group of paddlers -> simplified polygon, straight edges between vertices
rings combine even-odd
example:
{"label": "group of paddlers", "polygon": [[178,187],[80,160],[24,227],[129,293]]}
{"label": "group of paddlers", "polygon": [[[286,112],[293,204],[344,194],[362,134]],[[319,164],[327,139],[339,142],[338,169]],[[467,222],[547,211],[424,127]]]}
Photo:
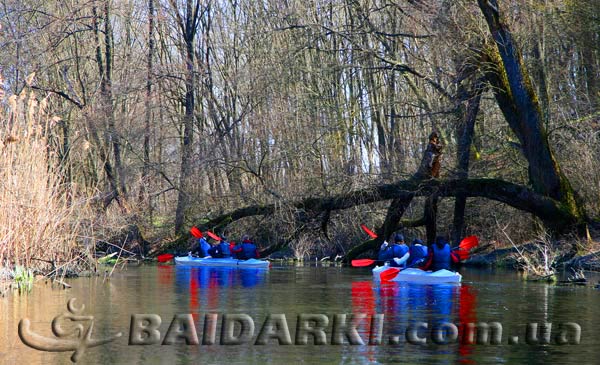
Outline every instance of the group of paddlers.
{"label": "group of paddlers", "polygon": [[229,242],[226,237],[222,236],[219,240],[212,244],[204,237],[198,239],[197,245],[191,253],[203,258],[207,257],[218,258],[234,258],[243,260],[259,258],[259,253],[257,247],[248,235],[243,235],[241,243],[237,244],[233,241]]}
{"label": "group of paddlers", "polygon": [[409,246],[405,243],[403,234],[395,234],[391,244],[386,241],[381,245],[378,256],[378,260],[384,262],[389,263],[389,266],[396,267],[417,267],[424,270],[430,270],[435,271],[443,269],[450,270],[453,264],[458,263],[460,260],[457,254],[452,250],[448,241],[445,237],[439,236],[435,239],[435,243],[430,247],[424,245],[422,240],[415,238]]}
{"label": "group of paddlers", "polygon": [[[458,263],[460,260],[457,254],[452,250],[448,241],[444,236],[437,236],[433,245],[429,247],[425,245],[421,239],[415,238],[409,246],[405,243],[404,235],[398,233],[393,236],[392,243],[385,242],[381,245],[378,256],[379,261],[386,263],[393,267],[417,267],[424,270],[430,270],[435,271],[443,269],[450,270],[453,264]],[[204,237],[199,238],[197,246],[191,253],[203,258],[207,257],[218,258],[234,258],[243,260],[260,258],[257,247],[248,235],[243,235],[241,243],[237,244],[223,236],[212,244]]]}

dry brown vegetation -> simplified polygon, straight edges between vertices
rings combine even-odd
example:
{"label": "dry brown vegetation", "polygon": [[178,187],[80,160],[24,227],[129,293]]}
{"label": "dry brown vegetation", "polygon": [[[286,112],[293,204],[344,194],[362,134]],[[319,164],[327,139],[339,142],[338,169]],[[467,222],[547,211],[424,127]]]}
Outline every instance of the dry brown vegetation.
{"label": "dry brown vegetation", "polygon": [[8,96],[6,105],[0,111],[0,120],[4,127],[0,132],[0,138],[3,142],[0,148],[0,267],[11,268],[18,266],[29,268],[41,273],[61,276],[70,271],[78,271],[83,267],[87,267],[90,263],[81,244],[84,230],[81,225],[87,211],[88,201],[73,184],[66,182],[52,145],[48,138],[48,131],[57,120],[48,110],[48,98],[38,100],[34,92],[25,88],[20,94]]}
{"label": "dry brown vegetation", "polygon": [[[1,215],[8,223],[0,226],[0,260],[35,265],[51,265],[43,261],[77,262],[74,246],[109,239],[122,228],[135,223],[151,241],[183,235],[191,225],[243,206],[275,204],[278,208],[273,215],[246,218],[224,229],[232,240],[249,231],[264,246],[293,242],[298,254],[325,255],[331,252],[344,253],[365,238],[357,225],[379,226],[385,219],[389,200],[321,214],[299,210],[289,203],[310,197],[326,197],[405,179],[417,171],[429,132],[437,128],[444,144],[441,179],[461,176],[457,154],[465,106],[481,96],[472,138],[467,176],[474,178],[495,178],[531,187],[527,162],[517,137],[508,125],[488,82],[482,82],[485,66],[478,57],[494,43],[477,1],[304,0],[228,1],[200,0],[138,1],[83,0],[65,3],[28,0],[0,0],[1,69],[8,97],[4,95],[2,139],[2,167]],[[600,35],[596,14],[600,1],[506,0],[498,4],[520,49],[537,97],[552,150],[591,219],[600,215],[600,113],[600,57],[597,46]],[[503,230],[517,243],[539,236],[539,219],[498,202],[480,198],[467,199],[463,234],[478,234],[484,242],[495,241],[508,246]],[[446,196],[439,201],[437,223],[439,234],[452,234],[455,198]],[[421,219],[425,198],[418,197],[408,206],[403,219]],[[425,236],[424,228],[406,228],[406,236]],[[25,79],[34,70],[36,79]]]}

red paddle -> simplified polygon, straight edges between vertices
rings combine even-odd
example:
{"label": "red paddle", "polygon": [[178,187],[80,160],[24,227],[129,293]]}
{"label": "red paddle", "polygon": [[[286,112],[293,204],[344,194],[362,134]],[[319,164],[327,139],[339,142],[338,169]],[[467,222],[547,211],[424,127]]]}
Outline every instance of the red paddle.
{"label": "red paddle", "polygon": [[[355,260],[351,260],[351,265],[354,267],[366,267],[371,265],[375,263],[376,261],[377,260],[367,259],[359,259]],[[378,237],[376,233],[369,229],[365,224],[361,224],[361,227],[371,238],[375,239]]]}
{"label": "red paddle", "polygon": [[190,230],[190,232],[192,235],[194,237],[198,239],[203,238],[203,234],[202,233],[197,227],[193,226]]}
{"label": "red paddle", "polygon": [[380,277],[381,281],[389,281],[396,277],[399,272],[401,271],[403,271],[399,268],[392,267],[392,268],[387,269],[380,273]]}
{"label": "red paddle", "polygon": [[463,249],[469,250],[475,247],[479,244],[479,241],[477,236],[472,235],[472,236],[465,237],[460,243],[459,246],[462,250]]}
{"label": "red paddle", "polygon": [[365,267],[370,266],[375,263],[376,263],[376,260],[370,259],[356,259],[358,260],[353,260],[351,261],[351,265],[354,267]]}
{"label": "red paddle", "polygon": [[221,241],[222,239],[218,236],[212,232],[210,231],[206,231],[206,234],[210,237],[217,241]]}
{"label": "red paddle", "polygon": [[361,227],[371,238],[376,239],[378,237],[377,234],[370,230],[365,224],[361,224]]}
{"label": "red paddle", "polygon": [[476,247],[479,243],[477,236],[468,236],[463,239],[460,243],[458,248],[457,251],[456,251],[461,261],[463,261],[469,258],[469,252],[472,248]]}
{"label": "red paddle", "polygon": [[162,254],[157,256],[157,261],[160,263],[167,262],[173,259],[174,257],[174,255],[172,254]]}

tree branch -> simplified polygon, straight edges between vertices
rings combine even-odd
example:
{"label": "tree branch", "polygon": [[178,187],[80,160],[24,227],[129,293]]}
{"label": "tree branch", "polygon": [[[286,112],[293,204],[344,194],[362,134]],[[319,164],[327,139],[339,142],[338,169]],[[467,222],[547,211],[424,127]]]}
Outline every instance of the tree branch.
{"label": "tree branch", "polygon": [[[560,202],[537,193],[526,186],[497,179],[455,179],[441,180],[433,179],[420,181],[410,180],[404,180],[389,184],[383,184],[359,190],[327,197],[310,197],[288,204],[297,209],[315,212],[323,212],[329,210],[338,210],[347,209],[355,206],[393,199],[407,199],[422,196],[428,196],[435,193],[441,197],[448,197],[460,195],[468,197],[479,197],[486,198],[504,203],[514,208],[534,214],[544,221],[564,225],[575,223],[571,214],[566,210]],[[205,229],[226,225],[237,220],[247,217],[273,214],[282,203],[263,205],[254,205],[234,210],[216,217],[201,225]]]}

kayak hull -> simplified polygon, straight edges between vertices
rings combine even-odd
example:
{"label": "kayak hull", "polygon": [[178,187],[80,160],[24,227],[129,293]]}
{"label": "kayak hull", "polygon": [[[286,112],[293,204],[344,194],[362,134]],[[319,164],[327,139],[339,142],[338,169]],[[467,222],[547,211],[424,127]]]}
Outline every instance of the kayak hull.
{"label": "kayak hull", "polygon": [[[423,284],[436,284],[461,283],[462,277],[459,273],[446,270],[439,270],[434,272],[421,270],[414,268],[408,268],[399,272],[391,281],[420,283]],[[377,266],[372,270],[374,281],[380,281],[380,276],[383,271],[390,269],[389,266]]]}
{"label": "kayak hull", "polygon": [[175,262],[177,265],[186,266],[220,267],[252,268],[268,268],[270,264],[268,261],[259,260],[257,259],[241,260],[230,258],[200,258],[185,256],[181,257],[176,257]]}

